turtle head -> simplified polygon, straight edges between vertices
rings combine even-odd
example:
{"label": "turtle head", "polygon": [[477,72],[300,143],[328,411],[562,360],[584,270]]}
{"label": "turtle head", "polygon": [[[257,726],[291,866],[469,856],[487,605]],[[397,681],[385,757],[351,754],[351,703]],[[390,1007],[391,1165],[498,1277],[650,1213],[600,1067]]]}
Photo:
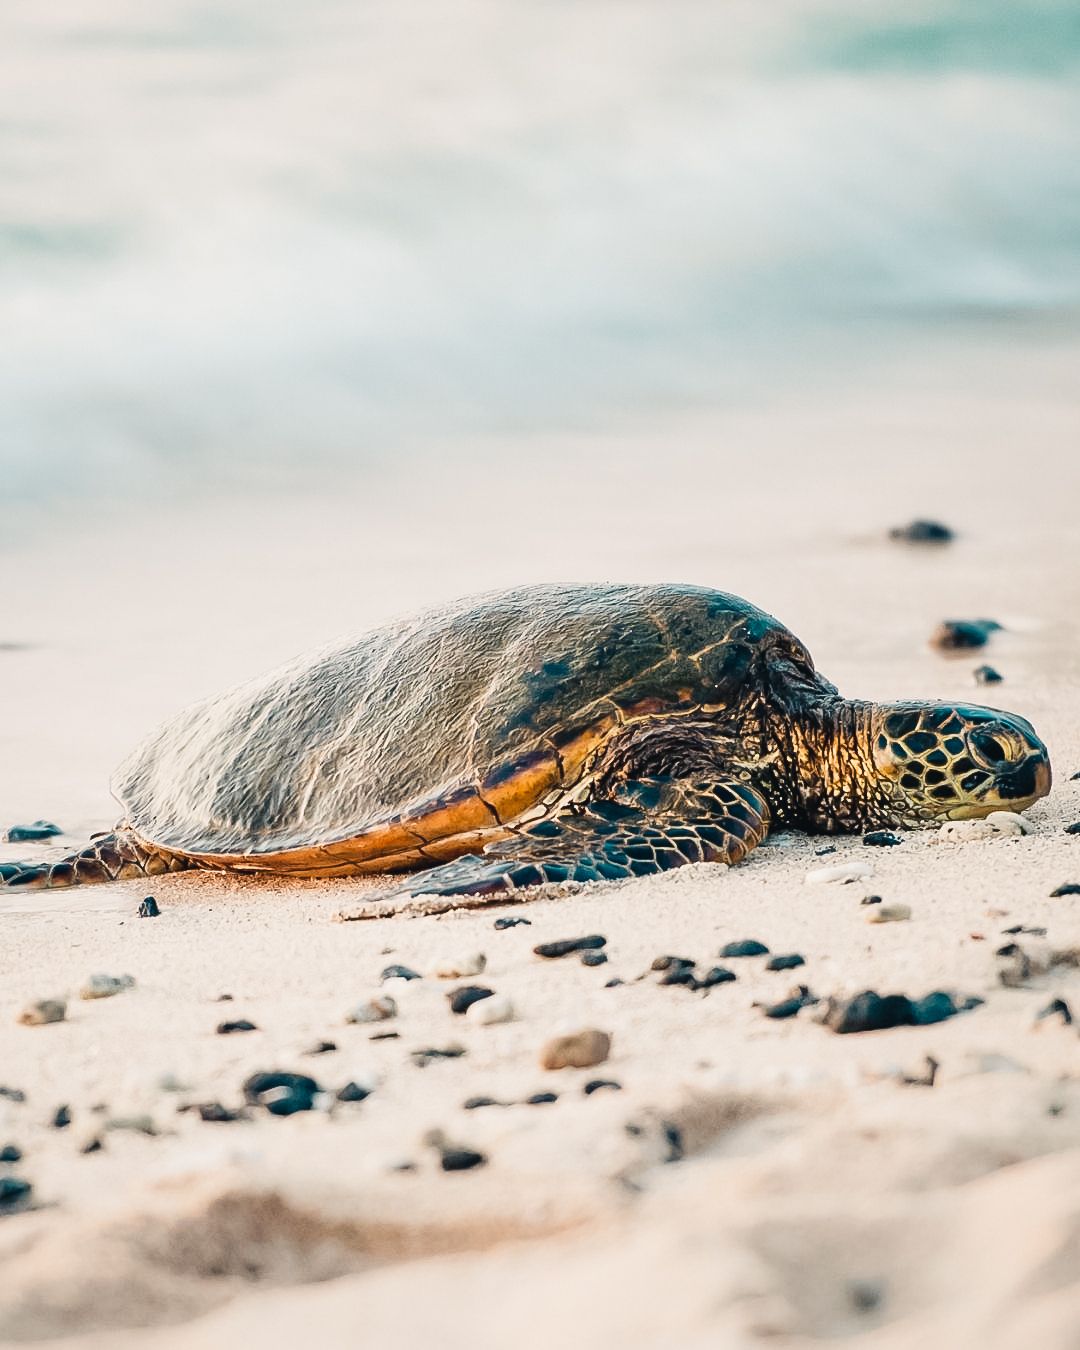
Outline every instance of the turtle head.
{"label": "turtle head", "polygon": [[1050,792],[1051,768],[1047,750],[1028,721],[1015,714],[977,706],[910,703],[877,705],[870,716],[870,751],[877,775],[888,784],[893,806],[912,822],[983,817],[996,810],[1022,811]]}

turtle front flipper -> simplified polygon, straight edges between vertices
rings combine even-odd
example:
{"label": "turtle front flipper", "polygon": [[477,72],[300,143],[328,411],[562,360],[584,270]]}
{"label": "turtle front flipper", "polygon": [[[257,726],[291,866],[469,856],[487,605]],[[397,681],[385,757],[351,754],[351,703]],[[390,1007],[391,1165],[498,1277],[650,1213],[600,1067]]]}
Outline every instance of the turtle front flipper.
{"label": "turtle front flipper", "polygon": [[186,869],[192,864],[185,858],[147,848],[130,834],[122,832],[100,836],[85,848],[55,862],[30,863],[26,862],[0,863],[0,887],[21,887],[29,889],[63,888],[81,885],[149,877]]}
{"label": "turtle front flipper", "polygon": [[656,779],[621,784],[617,799],[572,806],[555,817],[538,822],[476,854],[469,854],[420,874],[355,911],[339,914],[341,920],[376,918],[395,913],[436,914],[452,909],[529,899],[529,889],[546,885],[631,879],[698,862],[738,863],[767,836],[769,821],[768,806],[753,788],[734,782],[702,783]]}

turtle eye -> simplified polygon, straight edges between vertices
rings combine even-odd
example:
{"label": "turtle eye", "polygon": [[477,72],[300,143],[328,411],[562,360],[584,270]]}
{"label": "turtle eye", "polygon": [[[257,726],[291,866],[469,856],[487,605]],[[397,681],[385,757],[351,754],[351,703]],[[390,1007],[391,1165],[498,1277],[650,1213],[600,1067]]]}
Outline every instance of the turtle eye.
{"label": "turtle eye", "polygon": [[994,767],[1017,758],[1017,748],[1012,739],[1003,729],[975,729],[968,736],[970,752],[986,766]]}

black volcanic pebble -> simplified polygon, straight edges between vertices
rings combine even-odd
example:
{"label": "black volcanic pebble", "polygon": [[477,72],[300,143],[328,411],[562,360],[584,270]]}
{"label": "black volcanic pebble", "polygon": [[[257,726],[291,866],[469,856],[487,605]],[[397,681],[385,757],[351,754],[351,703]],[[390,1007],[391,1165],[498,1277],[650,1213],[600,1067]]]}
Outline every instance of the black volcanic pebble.
{"label": "black volcanic pebble", "polygon": [[311,1056],[334,1052],[338,1049],[337,1044],[332,1041],[324,1040],[316,1043],[303,1054]]}
{"label": "black volcanic pebble", "polygon": [[976,668],[973,672],[974,679],[976,684],[984,686],[1003,682],[1003,676],[995,669],[992,666],[984,664]]}
{"label": "black volcanic pebble", "polygon": [[1080,820],[1065,827],[1064,833],[1071,835],[1080,834]]}
{"label": "black volcanic pebble", "polygon": [[587,950],[582,953],[581,958],[581,964],[588,967],[593,967],[602,965],[608,962],[608,957],[605,952],[598,950]]}
{"label": "black volcanic pebble", "polygon": [[147,896],[140,904],[137,911],[137,915],[144,918],[149,917],[159,917],[161,912],[156,899],[152,896]]}
{"label": "black volcanic pebble", "polygon": [[657,984],[664,986],[684,986],[697,987],[698,979],[691,964],[670,967],[662,975]]}
{"label": "black volcanic pebble", "polygon": [[531,920],[523,917],[515,916],[505,916],[496,919],[493,926],[495,930],[505,930],[520,925],[531,926]]}
{"label": "black volcanic pebble", "polygon": [[977,649],[985,645],[991,633],[1000,629],[1002,625],[992,620],[982,619],[978,620],[953,620],[943,621],[930,638],[931,645],[941,650],[954,651]]}
{"label": "black volcanic pebble", "polygon": [[1071,1010],[1067,1002],[1059,997],[1056,997],[1045,1007],[1036,1014],[1036,1021],[1040,1021],[1053,1016],[1060,1016],[1063,1025],[1070,1025],[1073,1021]]}
{"label": "black volcanic pebble", "polygon": [[1073,895],[1080,895],[1080,884],[1074,883],[1065,883],[1053,890],[1050,894],[1052,898],[1058,898]]}
{"label": "black volcanic pebble", "polygon": [[228,1108],[218,1102],[206,1102],[198,1104],[195,1108],[201,1120],[210,1123],[231,1123],[245,1118],[245,1112]]}
{"label": "black volcanic pebble", "polygon": [[744,940],[729,943],[720,949],[718,955],[722,958],[736,958],[760,956],[769,954],[769,948],[757,940]]}
{"label": "black volcanic pebble", "polygon": [[954,541],[955,535],[951,528],[937,521],[922,519],[915,519],[902,526],[892,527],[889,531],[889,537],[899,542],[921,544],[942,544]]}
{"label": "black volcanic pebble", "polygon": [[606,937],[599,935],[592,935],[581,938],[562,940],[539,944],[533,948],[534,954],[547,958],[559,958],[573,953],[602,948],[606,945]]}
{"label": "black volcanic pebble", "polygon": [[551,1092],[541,1092],[532,1095],[525,1100],[525,1104],[531,1104],[531,1105],[552,1103],[558,1100],[558,1094]]}
{"label": "black volcanic pebble", "polygon": [[783,1020],[797,1015],[803,1007],[807,1006],[807,1002],[801,995],[794,995],[773,1004],[764,1005],[762,1011],[766,1017],[777,1020]]}
{"label": "black volcanic pebble", "polygon": [[258,1030],[257,1026],[248,1020],[244,1019],[222,1022],[216,1028],[216,1034],[223,1035],[238,1033],[250,1032]]}
{"label": "black volcanic pebble", "polygon": [[473,1110],[489,1106],[499,1106],[503,1104],[493,1098],[485,1096],[476,1096],[468,1099],[463,1103],[463,1110]]}
{"label": "black volcanic pebble", "polygon": [[32,1187],[30,1183],[20,1178],[12,1176],[2,1176],[0,1180],[0,1213],[10,1213],[26,1207],[29,1203],[32,1192]]}
{"label": "black volcanic pebble", "polygon": [[1002,930],[1004,935],[1011,935],[1024,934],[1032,936],[1043,937],[1047,936],[1047,929],[1044,927],[1032,927],[1018,924]]}
{"label": "black volcanic pebble", "polygon": [[1080,771],[1075,771],[1070,777],[1070,781],[1076,781],[1080,780]]}
{"label": "black volcanic pebble", "polygon": [[392,979],[402,979],[408,981],[423,978],[419,973],[406,966],[398,964],[392,964],[383,969],[380,976],[381,981]]}
{"label": "black volcanic pebble", "polygon": [[863,906],[867,906],[882,903],[882,897],[875,894],[863,897],[860,903]]}
{"label": "black volcanic pebble", "polygon": [[61,1129],[66,1128],[72,1123],[72,1115],[69,1106],[65,1105],[61,1105],[55,1111],[50,1123],[54,1128]]}
{"label": "black volcanic pebble", "polygon": [[10,1144],[0,1149],[0,1163],[18,1163],[22,1158],[22,1152],[17,1146]]}
{"label": "black volcanic pebble", "polygon": [[454,1014],[464,1014],[471,1005],[494,995],[494,990],[481,986],[469,985],[457,988],[447,994],[451,1010]]}
{"label": "black volcanic pebble", "polygon": [[662,1122],[662,1129],[665,1141],[668,1146],[667,1155],[661,1160],[665,1163],[672,1163],[680,1161],[685,1155],[685,1149],[682,1132],[677,1126],[670,1122]]}
{"label": "black volcanic pebble", "polygon": [[100,1136],[92,1136],[80,1149],[80,1154],[87,1155],[104,1150],[104,1142]]}
{"label": "black volcanic pebble", "polygon": [[660,972],[678,968],[692,968],[697,963],[692,959],[678,956],[662,955],[653,959],[650,967],[651,971]]}
{"label": "black volcanic pebble", "polygon": [[26,1101],[26,1095],[23,1090],[0,1085],[0,1099],[5,1099],[17,1103],[21,1103]]}
{"label": "black volcanic pebble", "polygon": [[44,841],[62,834],[62,830],[56,825],[46,821],[37,821],[30,825],[17,825],[10,827],[5,836],[7,842],[14,843]]}
{"label": "black volcanic pebble", "polygon": [[622,1085],[615,1080],[593,1079],[586,1083],[583,1088],[584,1095],[591,1095],[595,1092],[603,1089],[622,1090]]}
{"label": "black volcanic pebble", "polygon": [[444,1048],[431,1047],[419,1049],[412,1051],[410,1056],[413,1062],[418,1067],[425,1067],[431,1062],[438,1059],[448,1059],[462,1057],[466,1052],[463,1046],[449,1046]]}
{"label": "black volcanic pebble", "polygon": [[342,1102],[359,1102],[367,1098],[371,1093],[371,1089],[362,1086],[354,1081],[350,1081],[337,1092],[336,1099]]}
{"label": "black volcanic pebble", "polygon": [[441,1159],[441,1166],[444,1171],[451,1171],[468,1170],[485,1164],[487,1160],[485,1154],[467,1149],[447,1149],[442,1152]]}
{"label": "black volcanic pebble", "polygon": [[899,845],[903,842],[899,836],[889,830],[877,830],[869,832],[863,836],[863,845],[878,847],[890,847]]}
{"label": "black volcanic pebble", "polygon": [[380,1031],[372,1034],[367,1038],[371,1041],[379,1041],[393,1039],[399,1039],[401,1034],[397,1031]]}
{"label": "black volcanic pebble", "polygon": [[625,982],[621,977],[614,977],[606,982],[604,986],[606,988],[613,988],[622,986]]}
{"label": "black volcanic pebble", "polygon": [[246,1103],[265,1107],[271,1114],[283,1116],[313,1109],[314,1097],[320,1090],[316,1081],[309,1076],[281,1071],[261,1071],[250,1075],[243,1084],[243,1093]]}
{"label": "black volcanic pebble", "polygon": [[805,959],[801,954],[793,953],[794,954],[773,956],[768,961],[765,967],[766,971],[784,971],[797,968],[805,964]]}
{"label": "black volcanic pebble", "polygon": [[735,981],[737,978],[734,972],[722,966],[713,966],[697,981],[696,988],[701,989],[710,988],[716,985]]}
{"label": "black volcanic pebble", "polygon": [[932,1025],[978,1005],[981,1000],[965,999],[959,1007],[951,996],[943,991],[936,991],[920,999],[914,1000],[899,994],[880,996],[874,991],[867,990],[849,999],[829,999],[823,1023],[839,1034],[878,1030],[903,1025]]}

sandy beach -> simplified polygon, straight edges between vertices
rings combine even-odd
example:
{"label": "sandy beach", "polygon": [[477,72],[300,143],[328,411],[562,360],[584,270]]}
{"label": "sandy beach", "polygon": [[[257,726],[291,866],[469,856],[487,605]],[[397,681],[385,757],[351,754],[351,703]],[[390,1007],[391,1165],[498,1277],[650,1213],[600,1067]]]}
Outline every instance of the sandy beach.
{"label": "sandy beach", "polygon": [[[1080,839],[1063,828],[1080,817],[1080,598],[1075,345],[1049,332],[1017,345],[996,337],[970,342],[943,367],[930,350],[769,403],[635,419],[633,425],[517,440],[512,475],[495,434],[370,482],[314,483],[305,495],[79,508],[57,501],[53,518],[6,535],[0,631],[0,826],[54,819],[65,832],[52,846],[2,844],[0,859],[57,856],[115,821],[108,773],[134,743],[180,707],[329,639],[455,594],[542,579],[687,580],[735,591],[776,614],[808,644],[820,667],[848,695],[985,701],[1029,716],[1052,751],[1055,790],[1030,811],[1028,836],[953,844],[910,833],[897,848],[779,834],[736,869],[702,866],[567,897],[428,918],[337,924],[334,913],[378,889],[378,882],[259,882],[192,873],[155,882],[160,918],[136,916],[147,887],[134,883],[49,894],[1,892],[0,1088],[0,1136],[23,1156],[0,1170],[32,1183],[33,1207],[0,1218],[0,1340],[86,1347],[441,1345],[446,1348],[815,1345],[842,1336],[858,1347],[1076,1345],[1080,1329],[1080,1046],[1075,1025],[1036,1016],[1057,996],[1080,1013],[1080,969],[1066,963],[1004,987],[995,951],[1014,939],[1039,961],[1080,946],[1080,899],[1050,892],[1080,878]],[[837,1036],[806,1010],[784,1022],[761,1014],[799,981],[818,995],[952,991],[984,1002],[938,1025]],[[763,957],[736,960],[737,980],[702,994],[660,985],[649,964],[666,953],[713,965],[722,943],[749,938],[806,959],[797,971],[767,972]],[[307,1073],[325,1090],[313,1112],[208,1123],[190,1105],[242,1106],[242,1082],[259,1069]],[[513,1000],[515,1021],[486,1027],[450,1013],[438,962],[478,951],[487,957],[482,981]],[[551,1035],[583,1025],[612,1033],[611,1057],[593,1069],[542,1070],[538,1050]],[[926,644],[941,618],[999,619],[986,653],[948,660]],[[398,1016],[378,1025],[345,1023],[394,962],[425,976],[393,987]],[[887,530],[917,514],[943,519],[958,532],[954,545],[923,550],[889,542]],[[536,943],[602,933],[607,964],[537,958]],[[426,1137],[433,1131],[487,1159],[471,1171],[445,1173]],[[806,872],[824,864],[864,863],[873,876],[853,884],[806,885]],[[17,1025],[26,1002],[67,996],[68,1019],[52,1026]],[[96,971],[136,980],[115,998],[83,1002],[76,991]],[[862,899],[871,893],[912,909],[911,920],[870,926]],[[1005,677],[993,690],[975,688],[972,669],[986,659]],[[417,1064],[416,1051],[457,1045],[464,1054]],[[258,1030],[218,1036],[217,1024],[239,1018]],[[368,1092],[361,1102],[334,1100],[350,1081]],[[510,913],[529,924],[494,929]]]}

